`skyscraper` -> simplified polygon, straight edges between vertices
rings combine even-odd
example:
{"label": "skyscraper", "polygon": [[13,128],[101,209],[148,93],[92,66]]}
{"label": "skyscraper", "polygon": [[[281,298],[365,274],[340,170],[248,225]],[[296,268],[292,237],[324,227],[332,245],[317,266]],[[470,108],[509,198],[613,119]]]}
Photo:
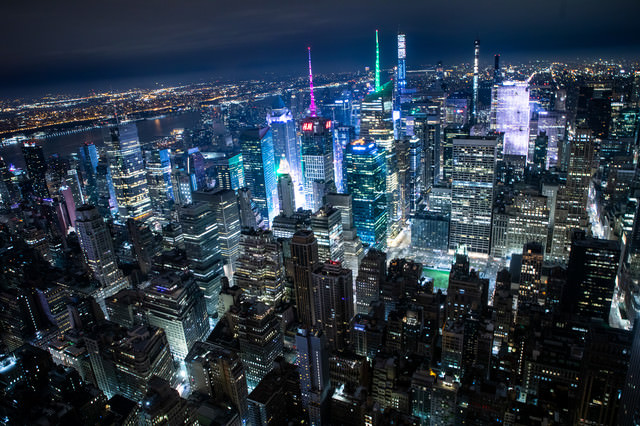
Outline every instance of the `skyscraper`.
{"label": "skyscraper", "polygon": [[271,222],[275,216],[279,213],[277,188],[276,171],[272,135],[270,127],[248,129],[242,132],[240,136],[244,168],[245,182],[251,191],[253,200],[258,208],[263,219]]}
{"label": "skyscraper", "polygon": [[515,81],[505,81],[493,87],[491,111],[491,129],[500,132],[504,132],[504,146],[503,151],[505,155],[520,155],[529,158],[529,123],[530,117],[529,90],[527,82]]}
{"label": "skyscraper", "polygon": [[316,212],[324,204],[323,199],[327,193],[335,192],[333,146],[332,121],[328,119],[319,117],[309,117],[301,121],[302,136],[301,143],[302,167],[305,193],[306,208]]}
{"label": "skyscraper", "polygon": [[357,275],[355,287],[356,313],[365,315],[368,314],[372,303],[380,299],[380,292],[386,276],[386,253],[371,248],[367,253],[361,263]]}
{"label": "skyscraper", "polygon": [[219,236],[216,217],[208,203],[198,202],[180,207],[179,216],[184,236],[185,248],[191,271],[194,275],[196,282],[204,294],[208,315],[216,315],[218,306],[218,298],[221,288],[221,281],[223,274],[223,264],[218,240]]}
{"label": "skyscraper", "polygon": [[97,301],[104,305],[103,299],[114,294],[128,285],[128,281],[124,277],[117,264],[117,259],[114,250],[112,237],[102,217],[95,206],[84,205],[76,209],[76,229],[84,259],[96,280],[100,283],[101,290],[98,294]]}
{"label": "skyscraper", "polygon": [[286,108],[271,110],[267,116],[267,123],[271,128],[273,136],[274,154],[276,165],[276,170],[280,169],[280,163],[284,157],[289,165],[289,173],[296,186],[300,185],[302,177],[301,168],[301,155],[295,125],[292,113]]}
{"label": "skyscraper", "polygon": [[170,153],[168,149],[159,150],[158,149],[146,152],[145,168],[147,173],[147,181],[151,203],[155,214],[161,218],[169,217],[171,204],[174,198],[171,177],[171,164]]}
{"label": "skyscraper", "polygon": [[318,243],[312,231],[306,230],[300,230],[295,233],[290,244],[294,275],[293,281],[295,290],[298,319],[306,328],[311,328],[313,325],[314,312],[312,288],[312,274],[319,262],[318,253]]}
{"label": "skyscraper", "polygon": [[146,221],[152,214],[151,202],[140,143],[138,137],[138,132],[135,122],[111,127],[105,131],[105,140],[112,180],[119,209],[119,217],[123,222],[130,218],[139,221]]}
{"label": "skyscraper", "polygon": [[277,305],[284,298],[285,288],[285,282],[284,269],[281,252],[278,244],[270,231],[255,231],[251,230],[243,233],[241,237],[240,250],[240,255],[236,263],[237,267],[234,276],[235,284],[249,297],[255,298],[261,302],[271,306]]}
{"label": "skyscraper", "polygon": [[149,287],[145,288],[143,304],[147,319],[149,324],[164,329],[171,351],[175,360],[183,360],[196,342],[204,339],[209,331],[209,325],[205,301],[199,288],[191,276],[187,275],[180,276],[174,273],[166,273],[152,279]]}
{"label": "skyscraper", "polygon": [[282,355],[283,349],[283,338],[278,318],[275,314],[274,309],[262,303],[249,301],[243,303],[238,307],[233,307],[231,311],[236,329],[242,360],[245,368],[248,386],[252,390],[271,370],[277,357]]}
{"label": "skyscraper", "polygon": [[471,137],[464,139],[453,139],[453,166],[451,215],[449,245],[450,251],[465,246],[469,252],[485,255],[489,254],[490,247],[494,176],[495,172],[497,139],[486,137]]}
{"label": "skyscraper", "polygon": [[342,216],[339,210],[328,205],[319,210],[311,216],[311,228],[318,242],[318,253],[320,261],[333,260],[333,261],[344,262],[344,245],[342,221]]}
{"label": "skyscraper", "polygon": [[285,173],[278,175],[278,194],[280,210],[281,213],[288,217],[292,216],[296,209],[294,186],[291,175]]}
{"label": "skyscraper", "polygon": [[341,267],[340,263],[328,260],[323,264],[316,268],[312,275],[312,288],[313,292],[312,301],[314,308],[314,326],[324,331],[330,346],[334,350],[342,350],[346,349],[349,324],[354,315],[353,290],[353,281],[351,271]]}
{"label": "skyscraper", "polygon": [[234,190],[208,190],[197,191],[192,194],[194,201],[208,203],[215,216],[218,230],[218,243],[221,255],[224,262],[224,268],[226,276],[230,279],[235,269],[235,264],[239,256],[240,250],[240,236],[241,228],[238,201]]}
{"label": "skyscraper", "polygon": [[522,262],[520,274],[520,281],[518,293],[518,305],[531,304],[544,304],[545,298],[545,289],[543,285],[541,276],[544,250],[542,245],[537,242],[532,242],[524,245],[522,257]]}
{"label": "skyscraper", "polygon": [[608,321],[611,308],[611,303],[616,283],[620,259],[620,247],[618,241],[602,240],[586,237],[584,231],[574,232],[568,265],[567,281],[563,294],[563,305],[565,310],[586,318],[597,317]]}
{"label": "skyscraper", "polygon": [[42,147],[34,141],[23,142],[22,148],[22,152],[25,162],[27,173],[31,182],[32,190],[34,195],[41,198],[47,198],[50,196],[46,181],[47,163],[46,163]]}
{"label": "skyscraper", "polygon": [[361,139],[348,144],[345,154],[345,166],[347,181],[347,191],[353,196],[354,222],[359,236],[363,243],[375,248],[384,248],[386,244],[388,214],[385,191],[385,178],[386,172],[384,151],[380,150],[373,141]]}
{"label": "skyscraper", "polygon": [[319,426],[327,423],[328,411],[328,401],[327,397],[330,389],[329,367],[329,363],[325,337],[322,331],[314,330],[299,329],[295,339],[298,357],[298,366],[300,378],[300,385],[302,397],[302,406],[306,410],[309,417],[310,424]]}
{"label": "skyscraper", "polygon": [[362,242],[358,235],[354,224],[353,213],[353,197],[349,194],[341,194],[333,193],[327,195],[327,204],[336,208],[341,212],[342,222],[342,232],[344,248],[344,261],[343,266],[351,270],[355,276],[358,272],[359,265],[365,254]]}

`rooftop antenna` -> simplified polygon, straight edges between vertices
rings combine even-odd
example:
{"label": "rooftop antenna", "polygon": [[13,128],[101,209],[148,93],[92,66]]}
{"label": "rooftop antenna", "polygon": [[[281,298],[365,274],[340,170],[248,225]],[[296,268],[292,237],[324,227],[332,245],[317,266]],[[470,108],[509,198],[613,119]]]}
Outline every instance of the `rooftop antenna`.
{"label": "rooftop antenna", "polygon": [[314,91],[313,86],[313,81],[311,61],[311,53],[310,47],[308,47],[309,69],[309,74],[310,96],[310,113],[311,117],[316,117],[317,113],[317,109],[315,103]]}
{"label": "rooftop antenna", "polygon": [[380,61],[379,48],[378,31],[376,28],[376,54],[375,75],[375,92],[376,92],[380,91],[381,87],[380,80]]}

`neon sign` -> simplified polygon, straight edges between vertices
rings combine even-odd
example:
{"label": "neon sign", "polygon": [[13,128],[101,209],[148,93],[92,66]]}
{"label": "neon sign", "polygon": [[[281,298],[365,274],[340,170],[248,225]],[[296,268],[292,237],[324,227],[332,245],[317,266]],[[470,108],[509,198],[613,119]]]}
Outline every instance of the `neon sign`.
{"label": "neon sign", "polygon": [[327,121],[325,125],[325,129],[330,129],[331,127],[331,121]]}
{"label": "neon sign", "polygon": [[313,123],[311,122],[305,122],[302,127],[303,131],[312,131],[313,127]]}

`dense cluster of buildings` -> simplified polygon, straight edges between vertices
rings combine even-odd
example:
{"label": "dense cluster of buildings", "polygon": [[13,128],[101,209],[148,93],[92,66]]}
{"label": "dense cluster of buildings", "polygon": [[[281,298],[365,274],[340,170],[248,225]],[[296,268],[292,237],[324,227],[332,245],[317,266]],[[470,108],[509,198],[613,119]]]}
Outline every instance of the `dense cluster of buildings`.
{"label": "dense cluster of buildings", "polygon": [[[278,425],[282,424],[407,425],[482,424],[531,425],[564,424],[637,424],[640,420],[640,267],[639,141],[640,73],[618,72],[614,65],[578,75],[555,63],[525,76],[515,67],[501,68],[498,54],[489,69],[480,67],[480,42],[476,40],[473,68],[411,72],[406,67],[406,35],[398,34],[397,66],[389,73],[381,71],[378,48],[373,74],[315,92],[309,48],[309,87],[251,102],[223,102],[201,107],[201,125],[155,141],[141,141],[135,122],[115,121],[103,129],[104,141],[82,144],[75,153],[46,156],[42,143],[33,140],[23,143],[23,170],[0,160],[0,401],[0,421],[31,423]],[[433,277],[435,258],[447,263],[444,282]]]}

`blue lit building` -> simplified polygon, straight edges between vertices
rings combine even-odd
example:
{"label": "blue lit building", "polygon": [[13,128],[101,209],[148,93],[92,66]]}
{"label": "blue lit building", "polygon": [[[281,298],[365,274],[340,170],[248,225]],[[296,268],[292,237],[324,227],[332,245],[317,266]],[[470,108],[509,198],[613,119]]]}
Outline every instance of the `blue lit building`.
{"label": "blue lit building", "polygon": [[351,143],[355,138],[355,128],[352,126],[339,126],[334,128],[334,159],[335,181],[337,192],[344,193],[346,184],[343,174],[343,167],[344,151],[347,145]]}
{"label": "blue lit building", "polygon": [[263,128],[257,128],[247,129],[241,133],[240,140],[244,167],[245,181],[246,186],[250,188],[254,202],[258,208],[263,218],[268,218],[270,223],[279,213],[276,172],[272,134],[271,130],[268,126]]}
{"label": "blue lit building", "polygon": [[353,216],[358,235],[363,243],[378,249],[384,249],[386,245],[388,218],[385,189],[386,185],[386,166],[384,150],[378,148],[374,141],[361,139],[352,142],[346,147],[344,159],[344,167],[346,178],[347,192],[353,196]]}
{"label": "blue lit building", "polygon": [[271,110],[267,116],[267,122],[272,131],[276,170],[280,168],[280,163],[283,158],[287,160],[289,167],[289,173],[295,183],[301,182],[301,160],[300,147],[297,141],[297,135],[295,125],[291,111],[286,108],[277,109]]}

